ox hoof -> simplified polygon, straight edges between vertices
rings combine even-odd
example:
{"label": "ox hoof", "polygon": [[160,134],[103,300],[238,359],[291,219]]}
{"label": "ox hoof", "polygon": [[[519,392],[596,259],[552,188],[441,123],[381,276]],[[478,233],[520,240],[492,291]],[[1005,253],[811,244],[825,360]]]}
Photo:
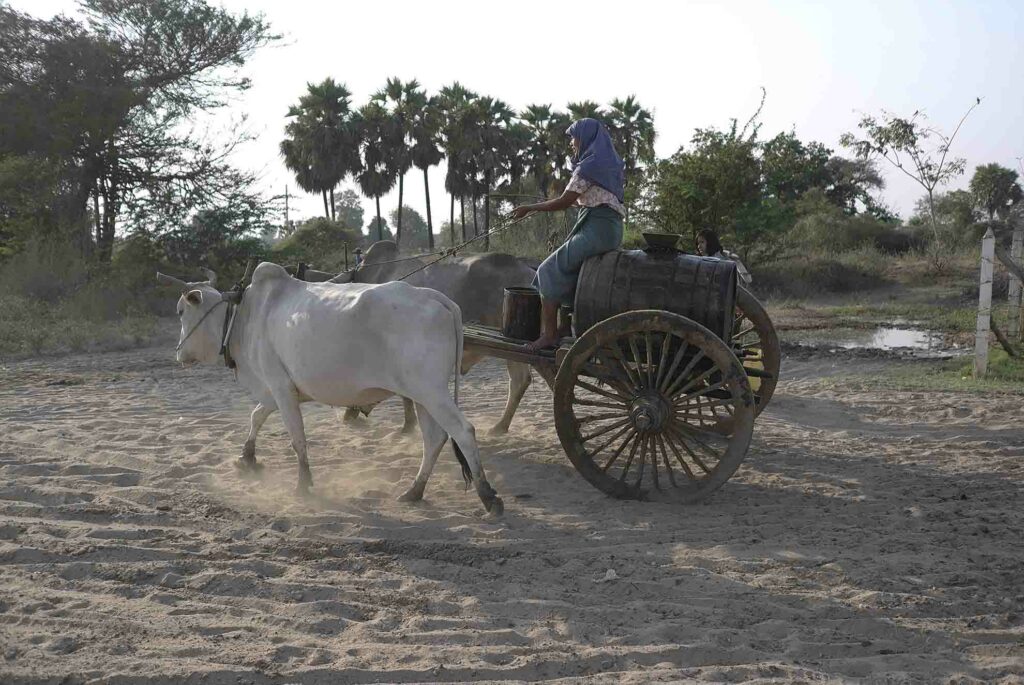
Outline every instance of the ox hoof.
{"label": "ox hoof", "polygon": [[503,501],[500,497],[496,496],[488,503],[485,503],[485,507],[490,515],[495,517],[499,517],[503,515],[504,509]]}
{"label": "ox hoof", "polygon": [[422,500],[424,493],[426,484],[415,483],[404,493],[398,497],[398,501],[405,502],[416,502]]}
{"label": "ox hoof", "polygon": [[243,475],[256,475],[262,472],[264,465],[256,461],[255,458],[249,459],[243,456],[234,461],[234,465],[237,471]]}
{"label": "ox hoof", "polygon": [[506,435],[509,430],[509,426],[502,424],[496,424],[488,430],[488,434],[492,436],[499,436]]}

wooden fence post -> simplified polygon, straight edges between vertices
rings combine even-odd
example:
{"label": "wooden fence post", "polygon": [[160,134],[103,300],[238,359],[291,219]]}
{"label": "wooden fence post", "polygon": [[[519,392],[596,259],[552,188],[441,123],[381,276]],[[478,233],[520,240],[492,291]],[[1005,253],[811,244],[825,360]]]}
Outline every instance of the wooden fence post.
{"label": "wooden fence post", "polygon": [[995,237],[992,229],[988,228],[982,240],[980,274],[979,303],[976,330],[974,374],[975,378],[983,378],[987,372],[993,272],[993,265],[995,250]]}
{"label": "wooden fence post", "polygon": [[[1021,316],[1022,296],[1022,282],[1011,273],[1009,277],[1008,298],[1009,311],[1007,329],[1007,337],[1011,340],[1017,341],[1021,340],[1024,323]],[[1011,218],[1013,229],[1010,257],[1018,265],[1024,264],[1024,216],[1016,211]]]}

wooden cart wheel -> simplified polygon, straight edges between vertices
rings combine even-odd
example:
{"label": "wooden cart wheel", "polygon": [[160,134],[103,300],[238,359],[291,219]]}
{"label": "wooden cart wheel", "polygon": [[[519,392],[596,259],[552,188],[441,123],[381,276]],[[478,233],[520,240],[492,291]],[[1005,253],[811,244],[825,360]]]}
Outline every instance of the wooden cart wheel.
{"label": "wooden cart wheel", "polygon": [[[688,503],[703,499],[729,479],[744,458],[751,440],[754,417],[754,399],[744,369],[730,349],[708,329],[685,317],[660,310],[642,310],[619,314],[593,326],[573,344],[560,365],[554,385],[555,426],[563,447],[577,470],[598,489],[620,498],[656,498]],[[727,431],[720,426],[724,416],[729,416]]]}
{"label": "wooden cart wheel", "polygon": [[779,340],[773,325],[765,309],[752,293],[739,286],[737,290],[732,342],[734,351],[746,370],[755,399],[755,416],[759,415],[770,400],[778,383],[781,360],[781,350]]}

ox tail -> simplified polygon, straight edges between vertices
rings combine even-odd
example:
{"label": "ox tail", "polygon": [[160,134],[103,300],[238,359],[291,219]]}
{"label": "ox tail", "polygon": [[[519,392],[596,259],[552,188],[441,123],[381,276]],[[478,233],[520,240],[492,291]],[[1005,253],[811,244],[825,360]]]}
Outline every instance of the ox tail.
{"label": "ox tail", "polygon": [[473,476],[463,451],[454,439],[452,439],[452,444],[456,457],[460,464],[464,481],[467,489],[473,481]]}
{"label": "ox tail", "polygon": [[439,292],[440,297],[437,299],[452,315],[456,344],[456,357],[454,369],[455,374],[453,399],[457,407],[459,402],[459,383],[461,374],[464,340],[464,333],[462,325],[462,321],[461,308],[454,302]]}
{"label": "ox tail", "polygon": [[[461,308],[450,299],[442,295],[438,299],[452,315],[456,344],[456,359],[454,369],[454,385],[453,400],[457,407],[459,402],[459,388],[462,364],[464,341],[464,331],[462,325]],[[463,451],[456,441],[452,439],[452,444],[455,455],[461,467],[462,475],[467,488],[473,481],[473,475]]]}

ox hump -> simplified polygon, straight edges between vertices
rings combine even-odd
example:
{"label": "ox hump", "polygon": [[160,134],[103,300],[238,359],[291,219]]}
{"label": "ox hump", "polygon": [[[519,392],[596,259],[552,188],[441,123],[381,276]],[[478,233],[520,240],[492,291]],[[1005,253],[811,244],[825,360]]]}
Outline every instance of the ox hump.
{"label": "ox hump", "polygon": [[253,284],[265,281],[291,278],[283,266],[269,262],[261,262],[254,271],[252,277]]}

